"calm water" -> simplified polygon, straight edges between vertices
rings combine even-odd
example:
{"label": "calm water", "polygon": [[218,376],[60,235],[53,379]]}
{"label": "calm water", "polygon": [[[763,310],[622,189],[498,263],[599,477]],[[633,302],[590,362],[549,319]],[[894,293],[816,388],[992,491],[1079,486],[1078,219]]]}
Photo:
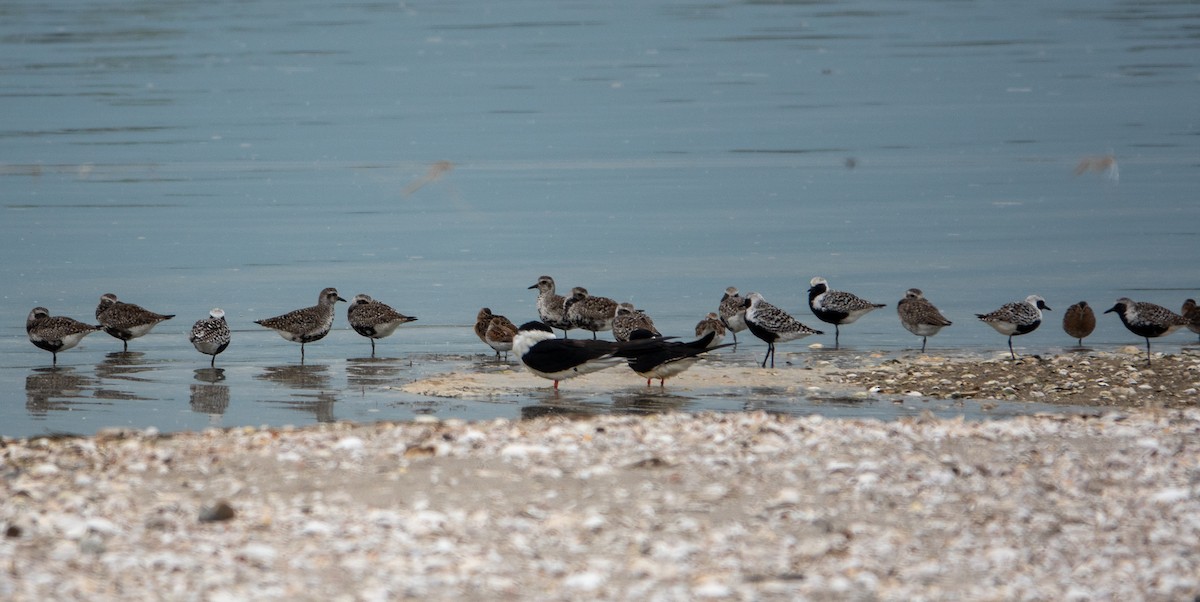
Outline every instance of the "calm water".
{"label": "calm water", "polygon": [[[919,286],[955,323],[929,344],[955,354],[992,353],[1005,340],[972,316],[1037,292],[1054,308],[1041,330],[1017,340],[1027,353],[1054,352],[1072,343],[1058,327],[1062,309],[1083,298],[1101,310],[1126,295],[1172,307],[1199,293],[1200,201],[1200,6],[1175,2],[627,2],[260,2],[5,2],[0,16],[0,435],[90,431],[107,426],[156,426],[161,429],[407,418],[422,413],[468,418],[527,415],[557,406],[580,410],[743,409],[883,416],[905,413],[888,402],[847,404],[762,391],[646,395],[635,386],[601,399],[549,399],[544,391],[488,403],[409,397],[391,388],[429,372],[496,369],[468,327],[482,305],[520,322],[535,316],[532,282],[541,274],[643,307],[668,334],[686,334],[731,285],[762,294],[815,326],[804,297],[812,275],[889,306],[843,332],[848,353],[900,353],[919,341],[898,326],[893,305],[907,287]],[[380,344],[380,361],[343,321],[298,364],[298,348],[251,322],[311,303],[326,285],[348,297],[363,291],[421,319]],[[60,356],[59,370],[24,337],[24,318],[32,306],[87,320],[104,292],[176,317],[119,355],[120,343],[100,333]],[[186,341],[186,331],[214,305],[224,308],[236,333],[216,372]],[[1140,343],[1111,316],[1104,316],[1088,344],[1100,349]],[[1074,174],[1082,157],[1115,155],[1120,172]],[[766,349],[755,340],[721,361],[750,363]],[[1155,344],[1173,354],[1196,340],[1183,332]],[[827,335],[780,347],[799,353]],[[438,178],[426,178],[439,160],[454,164]]]}

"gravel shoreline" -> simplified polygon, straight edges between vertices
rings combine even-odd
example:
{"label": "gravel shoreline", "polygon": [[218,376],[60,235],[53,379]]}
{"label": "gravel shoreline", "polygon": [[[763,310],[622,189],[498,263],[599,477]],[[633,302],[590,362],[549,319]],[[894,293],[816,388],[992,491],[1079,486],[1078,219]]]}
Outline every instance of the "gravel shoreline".
{"label": "gravel shoreline", "polygon": [[926,599],[1191,600],[1200,590],[1200,410],[1109,411],[1100,417],[1039,416],[983,422],[921,418],[889,422],[778,416],[764,413],[630,416],[469,423],[456,421],[209,431],[171,435],[114,431],[87,438],[2,440],[0,596],[6,599],[355,600],[427,599],[660,600]]}

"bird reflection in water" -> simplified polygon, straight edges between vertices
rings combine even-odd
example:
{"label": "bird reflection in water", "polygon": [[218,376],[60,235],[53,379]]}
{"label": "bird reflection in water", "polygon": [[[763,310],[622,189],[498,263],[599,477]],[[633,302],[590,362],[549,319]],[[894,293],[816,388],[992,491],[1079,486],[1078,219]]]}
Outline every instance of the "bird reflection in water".
{"label": "bird reflection in water", "polygon": [[378,386],[394,384],[398,375],[405,369],[412,366],[411,360],[403,360],[396,358],[350,358],[347,364],[347,382],[350,387],[362,389]]}
{"label": "bird reflection in water", "polygon": [[206,384],[191,384],[189,400],[191,411],[208,415],[210,419],[210,426],[219,426],[221,418],[229,406],[230,400],[230,392],[228,386],[221,384],[215,384],[225,380],[224,368],[204,368],[195,370],[194,379]]}
{"label": "bird reflection in water", "polygon": [[302,392],[293,395],[288,400],[264,400],[268,403],[300,411],[311,412],[318,422],[332,422],[337,421],[332,410],[337,399],[336,392],[326,391],[330,386],[330,377],[328,373],[328,366],[319,364],[299,364],[266,367],[263,373],[254,378],[282,385]]}
{"label": "bird reflection in water", "polygon": [[72,410],[82,402],[76,401],[89,398],[89,393],[97,387],[98,381],[92,377],[76,373],[73,367],[35,368],[26,378],[25,388],[26,392],[26,409],[33,416],[44,416],[51,411],[63,411]]}
{"label": "bird reflection in water", "polygon": [[295,394],[288,400],[266,400],[265,403],[273,404],[290,409],[305,412],[309,412],[313,414],[317,422],[327,423],[337,421],[334,411],[334,406],[337,400],[335,392],[318,392],[313,394]]}
{"label": "bird reflection in water", "polygon": [[254,378],[297,389],[306,390],[328,388],[329,384],[328,366],[319,364],[301,364],[297,365],[266,366],[263,372]]}
{"label": "bird reflection in water", "polygon": [[140,377],[136,375],[153,370],[157,368],[155,364],[146,360],[144,352],[112,352],[106,354],[104,360],[96,365],[95,374],[102,379],[109,379],[139,382],[150,382],[148,378]]}

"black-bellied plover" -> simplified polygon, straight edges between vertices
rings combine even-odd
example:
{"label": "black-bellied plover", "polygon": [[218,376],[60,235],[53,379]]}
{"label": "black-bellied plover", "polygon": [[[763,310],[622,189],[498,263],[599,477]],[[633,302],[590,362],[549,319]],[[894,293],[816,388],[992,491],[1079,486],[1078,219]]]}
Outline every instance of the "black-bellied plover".
{"label": "black-bellied plover", "polygon": [[29,341],[39,348],[52,353],[52,365],[56,365],[58,352],[65,351],[78,345],[83,338],[92,333],[102,330],[102,326],[88,324],[63,316],[50,316],[49,311],[43,307],[34,307],[28,315],[26,328]]}
{"label": "black-bellied plover", "polygon": [[564,337],[568,336],[568,331],[577,327],[567,319],[565,306],[566,298],[556,293],[554,280],[550,276],[544,275],[539,277],[536,283],[527,289],[538,289],[537,307],[540,320],[546,325],[563,330]]}
{"label": "black-bellied plover", "polygon": [[296,310],[277,316],[255,321],[255,323],[275,331],[284,339],[301,344],[301,360],[304,361],[304,347],[306,343],[320,340],[328,334],[334,321],[334,307],[336,302],[345,301],[332,286],[320,292],[317,305]]}
{"label": "black-bellied plover", "polygon": [[512,348],[517,329],[515,325],[505,316],[492,313],[491,309],[485,307],[478,312],[474,330],[479,339],[495,351],[497,359],[501,359],[502,351],[506,355]]}
{"label": "black-bellied plover", "polygon": [[128,351],[128,341],[145,335],[150,332],[152,328],[162,321],[173,318],[173,314],[167,315],[159,314],[145,309],[135,304],[120,302],[114,293],[107,293],[101,296],[95,314],[97,319],[105,332],[123,342],[123,351]]}
{"label": "black-bellied plover", "polygon": [[781,309],[765,301],[760,294],[752,292],[745,297],[745,321],[749,329],[754,335],[768,344],[768,351],[761,365],[766,369],[768,358],[773,369],[774,363],[775,343],[795,340],[814,334],[824,334],[823,332],[806,326]]}
{"label": "black-bellied plover", "polygon": [[1082,347],[1082,339],[1088,336],[1093,332],[1096,325],[1096,320],[1093,309],[1085,301],[1081,301],[1068,307],[1064,314],[1062,324],[1063,329],[1070,337],[1078,339],[1078,346]]}
{"label": "black-bellied plover", "polygon": [[[702,338],[711,332],[714,336],[709,342],[708,346],[710,349],[722,344],[727,329],[724,323],[720,318],[717,312],[709,312],[706,317],[699,321],[695,328],[695,335]],[[742,315],[744,321],[744,312]]]}
{"label": "black-bellied plover", "polygon": [[384,338],[393,334],[401,325],[417,320],[417,318],[399,313],[390,306],[374,299],[365,294],[357,294],[349,305],[347,311],[347,320],[353,330],[371,341],[372,358],[375,354],[375,340]]}
{"label": "black-bellied plover", "polygon": [[559,381],[591,373],[623,363],[627,358],[654,351],[662,347],[665,341],[660,338],[645,339],[623,342],[571,339],[556,339],[550,327],[541,322],[531,321],[520,326],[513,342],[513,351],[531,374],[554,381],[553,387],[557,390]]}
{"label": "black-bellied plover", "polygon": [[644,330],[655,336],[661,336],[649,315],[635,308],[633,304],[627,302],[619,304],[612,322],[612,329],[615,341],[628,341],[632,339],[632,333],[638,330]]}
{"label": "black-bellied plover", "polygon": [[195,322],[189,334],[189,340],[200,353],[212,356],[209,367],[215,367],[215,357],[227,348],[231,340],[231,335],[225,317],[225,311],[219,308],[212,308],[209,313],[209,318],[202,319]]}
{"label": "black-bellied plover", "polygon": [[932,303],[925,299],[921,290],[916,288],[910,288],[905,292],[905,297],[897,303],[897,311],[903,327],[914,335],[922,337],[922,345],[921,352],[925,353],[927,337],[935,335],[944,327],[952,324]]}
{"label": "black-bellied plover", "polygon": [[1025,301],[1009,303],[988,314],[976,314],[978,319],[991,326],[1000,334],[1008,336],[1008,344],[1011,356],[1015,361],[1015,353],[1012,346],[1012,337],[1029,333],[1037,329],[1042,320],[1042,310],[1052,310],[1039,295],[1029,295]]}
{"label": "black-bellied plover", "polygon": [[839,348],[840,326],[851,324],[864,315],[876,309],[885,307],[885,304],[877,304],[869,302],[851,293],[830,289],[825,278],[821,277],[813,277],[810,282],[810,288],[808,292],[810,307],[816,317],[821,321],[835,325],[835,349]]}
{"label": "black-bellied plover", "polygon": [[722,322],[732,335],[735,345],[737,341],[736,333],[746,329],[745,315],[746,307],[743,298],[736,287],[731,286],[726,288],[718,308],[718,313]]}
{"label": "black-bellied plover", "polygon": [[1151,361],[1150,338],[1155,338],[1167,335],[1189,324],[1187,319],[1162,306],[1147,302],[1135,302],[1128,298],[1122,297],[1109,309],[1103,313],[1117,313],[1125,327],[1134,334],[1145,338],[1147,351],[1147,365]]}
{"label": "black-bellied plover", "polygon": [[[651,386],[651,381],[656,378],[660,380],[660,387],[665,386],[665,379],[683,372],[700,360],[703,353],[714,349],[733,345],[732,343],[712,345],[716,331],[711,331],[701,337],[691,342],[664,341],[661,348],[644,353],[628,359],[627,363],[634,372],[647,379],[647,386]],[[653,336],[647,330],[639,330],[634,333],[634,340],[649,338]]]}
{"label": "black-bellied plover", "polygon": [[566,319],[579,328],[593,332],[593,339],[597,339],[597,333],[601,331],[608,331],[612,329],[612,321],[616,314],[618,303],[610,298],[590,295],[586,288],[575,286],[572,290],[572,295],[564,304],[566,311]]}
{"label": "black-bellied plover", "polygon": [[1182,316],[1189,321],[1187,328],[1194,333],[1200,334],[1200,307],[1198,307],[1194,299],[1188,298],[1183,304],[1181,312]]}

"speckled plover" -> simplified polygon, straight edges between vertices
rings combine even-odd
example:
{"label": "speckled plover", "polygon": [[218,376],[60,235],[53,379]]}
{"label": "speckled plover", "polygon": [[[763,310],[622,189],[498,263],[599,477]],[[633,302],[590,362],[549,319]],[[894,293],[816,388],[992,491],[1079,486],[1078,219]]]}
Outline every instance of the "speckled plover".
{"label": "speckled plover", "polygon": [[1085,301],[1081,301],[1068,307],[1063,316],[1062,327],[1065,333],[1078,340],[1078,346],[1082,347],[1082,339],[1088,336],[1093,332],[1096,325],[1096,320],[1093,309]]}
{"label": "speckled plover", "polygon": [[491,308],[484,307],[478,312],[474,330],[479,339],[495,351],[497,360],[501,358],[502,351],[506,355],[512,348],[517,329],[515,325],[505,316],[492,313]]}
{"label": "speckled plover", "polygon": [[593,332],[593,339],[597,339],[597,333],[601,331],[608,331],[612,329],[612,322],[618,306],[617,302],[607,297],[593,296],[583,287],[573,287],[571,298],[567,299],[564,305],[566,312],[566,319],[579,328]]}
{"label": "speckled plover", "polygon": [[640,310],[636,309],[634,305],[628,302],[619,304],[612,322],[612,329],[615,341],[629,341],[633,332],[640,329],[648,332],[655,336],[662,336],[653,323],[652,318]]}
{"label": "speckled plover", "polygon": [[1162,306],[1147,302],[1135,302],[1128,298],[1122,297],[1109,309],[1103,313],[1117,313],[1125,327],[1134,334],[1145,338],[1147,351],[1147,365],[1151,362],[1150,339],[1167,335],[1189,324],[1187,319]]}
{"label": "speckled plover", "polygon": [[705,317],[698,322],[695,328],[695,335],[698,337],[705,337],[710,331],[714,335],[707,346],[711,349],[722,343],[727,329],[725,325],[721,320],[717,312],[709,312]]}
{"label": "speckled plover", "polygon": [[148,334],[154,326],[163,321],[173,318],[173,314],[167,315],[159,314],[145,309],[135,304],[120,302],[114,293],[107,293],[101,296],[95,314],[97,319],[105,332],[123,342],[123,351],[128,351],[128,341]]}
{"label": "speckled plover", "polygon": [[736,287],[731,286],[726,288],[718,308],[718,313],[721,320],[732,335],[735,345],[737,342],[737,333],[746,329],[745,315],[746,307],[743,298]]}
{"label": "speckled plover", "polygon": [[808,292],[810,307],[816,317],[821,321],[835,325],[835,349],[840,346],[840,325],[849,325],[864,315],[876,309],[885,307],[885,304],[877,304],[869,302],[851,293],[830,289],[825,278],[821,277],[815,277],[810,280],[810,288]]}
{"label": "speckled plover", "polygon": [[1015,353],[1012,346],[1012,337],[1029,333],[1037,329],[1042,320],[1042,310],[1052,310],[1039,295],[1029,295],[1025,301],[1009,303],[992,312],[985,314],[976,314],[978,319],[991,326],[1000,334],[1008,336],[1008,344],[1010,351],[1010,355],[1015,361]]}
{"label": "speckled plover", "polygon": [[334,321],[334,307],[336,302],[346,300],[340,296],[335,288],[329,287],[320,292],[317,305],[296,310],[277,316],[255,321],[255,323],[275,331],[284,339],[301,344],[301,362],[305,358],[304,347],[306,343],[320,340],[328,334]]}
{"label": "speckled plover", "polygon": [[201,319],[195,322],[189,334],[189,340],[200,353],[212,356],[209,367],[215,367],[215,357],[227,348],[231,340],[231,335],[225,317],[225,311],[219,308],[212,308],[209,313],[209,318]]}
{"label": "speckled plover", "polygon": [[536,283],[527,289],[538,289],[537,307],[540,320],[545,324],[563,331],[564,337],[568,337],[568,331],[577,327],[567,319],[565,306],[566,298],[556,293],[555,282],[550,276],[544,275],[539,277]]}
{"label": "speckled plover", "polygon": [[[701,355],[713,349],[732,345],[732,343],[710,346],[715,336],[715,332],[711,331],[701,337],[691,342],[664,341],[661,347],[628,359],[627,363],[634,372],[647,379],[647,387],[656,378],[660,380],[660,387],[665,386],[665,379],[681,373],[689,368],[701,359]],[[653,335],[644,329],[633,332],[634,340],[649,338]]]}
{"label": "speckled plover", "polygon": [[914,335],[922,337],[922,345],[921,352],[925,353],[927,337],[935,335],[943,328],[952,324],[932,303],[925,299],[921,290],[916,288],[910,288],[905,292],[905,297],[897,303],[897,312],[903,327]]}
{"label": "speckled plover", "polygon": [[393,334],[401,325],[417,320],[417,318],[399,313],[390,306],[374,299],[367,294],[357,294],[350,303],[347,310],[347,320],[354,331],[371,341],[372,358],[375,354],[375,340],[384,338]]}
{"label": "speckled plover", "polygon": [[768,358],[773,369],[774,359],[775,343],[795,340],[814,334],[824,334],[823,332],[806,326],[781,309],[765,301],[761,294],[752,292],[745,297],[744,304],[746,308],[745,321],[749,329],[754,335],[768,344],[768,351],[761,365],[766,369]]}
{"label": "speckled plover", "polygon": [[541,322],[531,321],[520,326],[513,342],[513,350],[527,370],[535,375],[554,381],[553,387],[557,391],[559,381],[591,373],[623,363],[628,358],[656,350],[662,347],[665,339],[657,338],[636,340],[625,342],[571,339],[556,339],[550,327]]}
{"label": "speckled plover", "polygon": [[39,348],[52,353],[52,365],[56,365],[58,352],[65,351],[78,345],[83,338],[92,333],[102,330],[102,326],[88,324],[63,316],[50,316],[49,311],[43,307],[34,307],[28,315],[26,326],[27,334],[30,342]]}

